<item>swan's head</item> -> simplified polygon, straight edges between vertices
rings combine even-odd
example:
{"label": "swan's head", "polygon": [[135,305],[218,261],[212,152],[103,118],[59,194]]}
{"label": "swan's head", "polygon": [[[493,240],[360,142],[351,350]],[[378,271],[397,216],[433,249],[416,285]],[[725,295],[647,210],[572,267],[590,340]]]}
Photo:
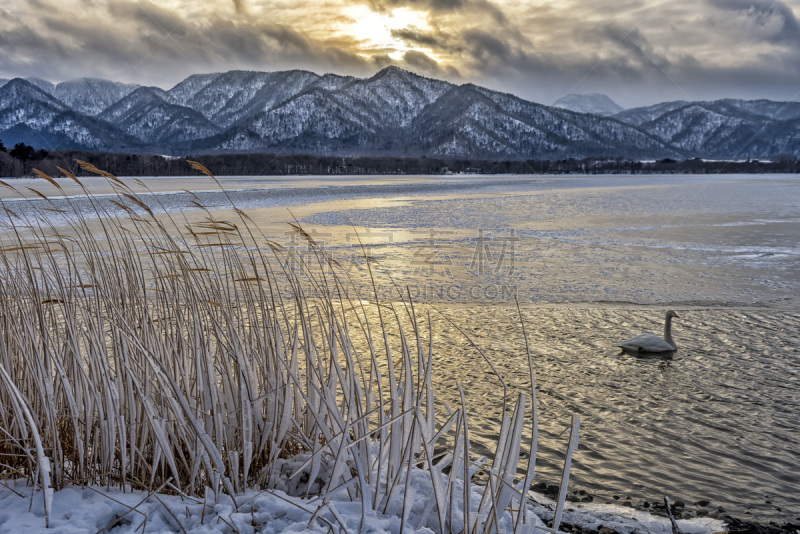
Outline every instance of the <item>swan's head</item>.
{"label": "swan's head", "polygon": [[668,310],[666,313],[666,318],[669,319],[674,317],[675,318],[679,318],[679,316],[672,310]]}

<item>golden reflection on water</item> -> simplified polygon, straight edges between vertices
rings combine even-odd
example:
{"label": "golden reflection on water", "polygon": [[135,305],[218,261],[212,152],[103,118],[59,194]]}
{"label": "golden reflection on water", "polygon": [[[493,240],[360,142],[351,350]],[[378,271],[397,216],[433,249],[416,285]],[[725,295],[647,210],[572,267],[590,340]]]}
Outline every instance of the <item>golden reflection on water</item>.
{"label": "golden reflection on water", "polygon": [[[674,355],[642,357],[621,353],[615,344],[639,331],[661,332],[663,309],[646,307],[556,305],[523,307],[522,313],[534,358],[538,394],[540,441],[536,482],[558,484],[567,437],[564,431],[573,412],[582,416],[581,446],[574,459],[570,490],[587,489],[598,502],[614,502],[613,495],[640,507],[644,501],[659,502],[665,494],[690,504],[706,498],[730,511],[750,511],[756,517],[789,518],[792,510],[800,510],[800,499],[794,490],[800,482],[800,467],[796,461],[800,423],[795,416],[800,405],[795,393],[800,385],[800,351],[795,344],[800,332],[800,314],[749,308],[682,307],[673,329],[679,349]],[[433,310],[419,303],[416,308],[422,332],[429,332],[427,314],[430,310],[438,401],[459,405],[457,383],[465,389],[476,453],[491,454],[486,447],[499,430],[502,414],[502,386],[471,342],[475,342],[494,363],[513,396],[529,390],[530,382],[519,314],[514,306],[437,304]],[[448,321],[459,324],[471,341]],[[392,343],[399,344],[397,336],[390,337]],[[769,500],[753,496],[770,495]]]}

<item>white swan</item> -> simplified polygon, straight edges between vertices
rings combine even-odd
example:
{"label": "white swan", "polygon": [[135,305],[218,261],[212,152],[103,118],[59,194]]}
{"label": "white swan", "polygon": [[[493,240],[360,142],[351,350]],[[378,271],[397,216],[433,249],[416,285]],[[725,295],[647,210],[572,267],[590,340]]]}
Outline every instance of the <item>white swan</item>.
{"label": "white swan", "polygon": [[664,339],[660,338],[656,335],[648,333],[641,334],[624,341],[617,345],[626,351],[639,352],[649,352],[653,353],[674,351],[678,349],[672,338],[671,331],[671,319],[678,316],[672,309],[666,312],[664,332]]}

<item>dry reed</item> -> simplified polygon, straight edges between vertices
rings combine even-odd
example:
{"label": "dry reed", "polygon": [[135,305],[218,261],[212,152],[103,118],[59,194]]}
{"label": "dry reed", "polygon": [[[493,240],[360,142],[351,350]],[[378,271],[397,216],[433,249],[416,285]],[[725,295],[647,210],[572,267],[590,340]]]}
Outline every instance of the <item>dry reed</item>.
{"label": "dry reed", "polygon": [[[230,205],[231,218],[221,220],[194,198],[193,207],[205,210],[205,221],[193,224],[179,216],[158,216],[157,196],[137,193],[127,182],[80,161],[84,169],[104,177],[116,192],[113,200],[95,198],[74,174],[61,170],[84,191],[92,210],[88,216],[69,199],[56,203],[36,189],[25,209],[0,202],[7,219],[0,263],[0,459],[4,476],[30,479],[42,488],[47,519],[53,490],[73,484],[205,494],[206,489],[233,497],[251,487],[287,487],[307,497],[341,495],[362,503],[362,527],[368,510],[399,513],[404,525],[413,516],[439,532],[497,532],[505,515],[516,532],[533,532],[534,521],[525,504],[534,473],[538,438],[532,355],[530,403],[523,393],[506,410],[484,488],[470,482],[483,461],[472,456],[464,392],[460,406],[439,418],[433,381],[432,333],[420,331],[414,305],[399,294],[397,304],[351,300],[347,277],[298,224],[292,226],[312,251],[315,264],[294,261],[293,252],[267,240],[245,213]],[[414,499],[414,479],[423,476],[434,491],[427,516]],[[528,464],[519,478],[523,428],[527,418],[532,424]],[[280,459],[297,458],[292,474],[282,472]],[[59,181],[39,173],[56,191],[63,192]],[[410,319],[411,329],[404,332],[398,309]],[[570,440],[570,451],[577,446],[577,422]],[[324,499],[319,497],[314,515],[323,515]],[[399,335],[399,346],[390,342],[390,330]],[[570,464],[567,460],[562,491],[563,496]],[[216,180],[201,164],[192,166]]]}

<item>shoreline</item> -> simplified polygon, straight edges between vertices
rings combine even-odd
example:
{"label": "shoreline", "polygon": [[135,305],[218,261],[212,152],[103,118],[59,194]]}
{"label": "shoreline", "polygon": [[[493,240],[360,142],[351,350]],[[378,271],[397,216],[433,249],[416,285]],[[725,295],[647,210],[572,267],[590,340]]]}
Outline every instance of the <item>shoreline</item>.
{"label": "shoreline", "polygon": [[342,155],[298,153],[280,154],[265,152],[223,153],[200,153],[176,155],[166,155],[144,152],[98,152],[82,150],[55,150],[36,153],[26,159],[14,159],[0,168],[0,173],[13,174],[17,177],[32,175],[34,168],[53,175],[58,175],[58,167],[69,168],[75,160],[84,160],[117,176],[134,176],[138,177],[185,174],[189,167],[188,161],[198,161],[221,176],[232,175],[304,176],[321,175],[331,176],[352,175],[419,175],[446,176],[469,175],[569,174],[576,175],[611,174],[713,174],[734,173],[757,174],[797,173],[800,169],[797,158],[782,156],[774,159],[716,160],[697,157],[680,160],[670,158],[650,159],[605,155],[571,157],[566,154],[549,159],[486,157],[429,157],[423,154],[410,156],[401,154],[375,153]]}
{"label": "shoreline", "polygon": [[[135,532],[144,526],[165,533],[201,531],[207,534],[230,531],[231,527],[255,527],[258,532],[281,532],[285,531],[326,532],[329,524],[338,523],[347,532],[353,531],[366,519],[364,526],[376,533],[393,533],[398,531],[400,518],[392,514],[370,512],[364,518],[360,502],[334,497],[311,515],[317,505],[313,496],[301,497],[279,490],[248,490],[235,496],[239,503],[222,494],[215,496],[207,491],[204,498],[182,494],[171,494],[88,486],[67,486],[52,494],[53,518],[50,526],[46,528],[41,494],[25,481],[10,479],[0,483],[0,502],[4,506],[0,518],[0,527],[6,531],[24,531],[30,534],[56,532],[66,529],[77,532],[112,529],[116,532]],[[587,492],[570,492],[559,531],[568,534],[668,534],[672,530],[662,502],[642,511],[622,505],[602,507],[587,501],[592,497]],[[677,501],[672,506],[677,526],[683,534],[797,534],[800,530],[800,524],[765,522],[740,518],[724,512],[717,517],[685,517],[683,502]],[[553,501],[543,494],[533,492],[527,508],[539,519],[535,521],[539,531],[553,519]],[[423,523],[415,527],[413,519],[402,528],[403,532],[431,532]]]}
{"label": "shoreline", "polygon": [[[771,521],[763,521],[751,516],[750,512],[744,512],[745,518],[733,511],[727,510],[705,499],[688,504],[678,499],[671,503],[672,514],[676,520],[713,519],[723,522],[729,530],[723,531],[732,534],[800,534],[800,513],[796,519],[796,523],[789,521],[782,523]],[[659,518],[669,518],[663,501],[654,502],[644,501],[636,505],[626,496],[614,496],[615,501],[600,504],[619,506],[638,512],[646,513]],[[627,529],[617,530],[605,524],[588,526],[579,522],[564,521],[559,530],[572,534],[628,534]],[[593,515],[591,510],[580,510],[583,503],[597,503],[596,497],[585,490],[570,490],[567,495],[567,511]],[[531,486],[535,496],[532,500],[547,509],[558,492],[558,486],[541,482]]]}

